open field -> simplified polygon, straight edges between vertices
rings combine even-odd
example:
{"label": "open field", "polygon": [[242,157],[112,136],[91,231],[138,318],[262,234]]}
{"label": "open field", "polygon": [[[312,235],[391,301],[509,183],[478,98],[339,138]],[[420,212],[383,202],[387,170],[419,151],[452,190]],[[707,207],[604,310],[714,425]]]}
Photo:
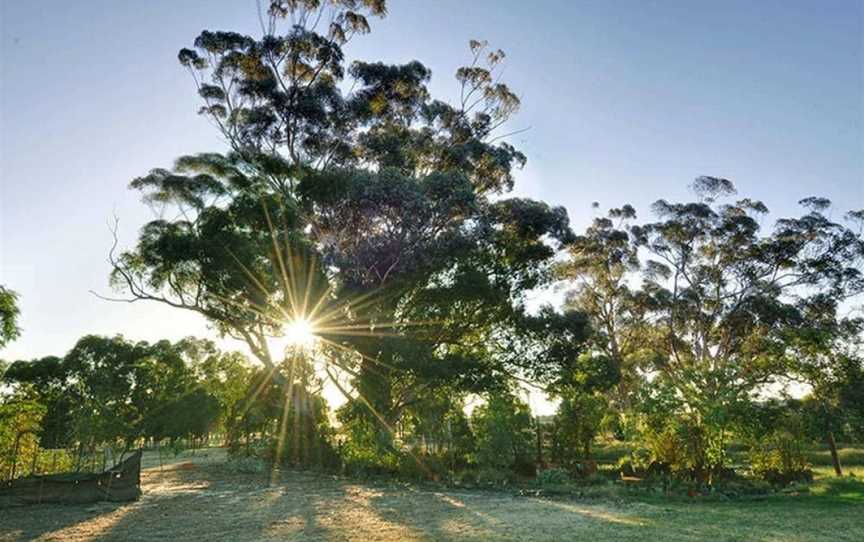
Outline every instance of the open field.
{"label": "open field", "polygon": [[[820,478],[809,495],[783,495],[755,501],[709,501],[648,499],[554,500],[490,492],[422,489],[398,483],[369,484],[323,475],[289,471],[271,483],[268,475],[236,475],[220,463],[222,450],[211,450],[164,459],[161,471],[152,454],[147,455],[143,476],[144,496],[138,503],[73,506],[39,506],[0,511],[0,541],[49,540],[63,541],[178,540],[571,540],[589,539],[593,541],[654,539],[659,540],[863,540],[864,536],[864,493],[861,483],[851,479],[832,481],[820,467]],[[859,480],[864,470],[856,468]]]}

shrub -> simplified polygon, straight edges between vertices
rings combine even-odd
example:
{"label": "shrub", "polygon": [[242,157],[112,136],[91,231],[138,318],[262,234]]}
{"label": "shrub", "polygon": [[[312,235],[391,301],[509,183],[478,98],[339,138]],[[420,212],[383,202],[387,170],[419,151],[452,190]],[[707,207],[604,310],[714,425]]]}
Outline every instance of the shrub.
{"label": "shrub", "polygon": [[599,472],[594,472],[594,473],[587,475],[579,480],[579,483],[583,485],[595,486],[608,484],[610,481],[608,478]]}
{"label": "shrub", "polygon": [[581,460],[572,464],[569,471],[575,476],[581,478],[586,478],[595,475],[598,471],[598,466],[596,461],[592,460]]}
{"label": "shrub", "polygon": [[437,455],[429,454],[419,454],[413,455],[409,453],[403,453],[399,455],[398,466],[398,474],[400,478],[413,481],[440,481],[448,478],[449,473],[443,458]]}
{"label": "shrub", "polygon": [[755,443],[748,453],[751,469],[754,475],[774,485],[787,485],[792,482],[810,482],[814,478],[805,454],[805,445],[802,439],[787,431],[777,431]]}
{"label": "shrub", "polygon": [[563,396],[551,428],[552,436],[551,456],[556,463],[570,467],[589,458],[591,445],[601,428],[601,424],[608,409],[606,399],[599,395],[568,393]]}
{"label": "shrub", "polygon": [[471,470],[466,470],[460,472],[456,474],[454,481],[457,485],[470,486],[474,486],[477,482],[477,475],[475,471]]}
{"label": "shrub", "polygon": [[644,430],[644,441],[647,449],[648,463],[640,465],[644,473],[667,475],[676,480],[713,484],[717,478],[727,475],[723,466],[725,459],[725,450],[722,432],[691,417],[683,416],[670,419],[658,427],[649,427]]}
{"label": "shrub", "polygon": [[569,482],[570,478],[569,474],[566,470],[559,468],[551,468],[540,471],[536,480],[540,486],[555,485],[561,485]]}
{"label": "shrub", "polygon": [[479,485],[491,487],[500,487],[508,485],[513,479],[513,474],[510,470],[491,467],[480,468],[477,474],[477,482]]}
{"label": "shrub", "polygon": [[736,478],[731,480],[725,481],[718,487],[718,491],[722,494],[728,497],[737,497],[763,495],[771,493],[772,487],[769,483],[758,479],[752,479]]}
{"label": "shrub", "polygon": [[230,472],[237,474],[257,474],[265,472],[266,468],[266,463],[260,458],[249,456],[244,457],[235,457],[230,459],[226,464],[226,466]]}
{"label": "shrub", "polygon": [[627,456],[621,457],[618,461],[617,468],[622,476],[635,477],[643,477],[647,474],[652,462],[650,451],[645,448],[639,448],[634,450]]}
{"label": "shrub", "polygon": [[392,475],[398,472],[400,461],[399,457],[391,451],[382,451],[367,443],[349,440],[342,448],[342,457],[344,472],[350,476],[370,477],[388,475]]}
{"label": "shrub", "polygon": [[534,475],[532,456],[533,446],[531,416],[529,406],[514,395],[506,392],[488,396],[487,403],[476,408],[472,416],[472,424],[476,440],[476,451],[474,455],[477,464],[483,469],[498,470],[514,470],[526,475]]}

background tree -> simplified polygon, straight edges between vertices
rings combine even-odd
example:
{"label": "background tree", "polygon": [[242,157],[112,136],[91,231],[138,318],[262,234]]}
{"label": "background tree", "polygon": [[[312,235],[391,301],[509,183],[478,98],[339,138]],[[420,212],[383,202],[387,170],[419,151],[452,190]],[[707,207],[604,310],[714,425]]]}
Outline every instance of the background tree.
{"label": "background tree", "polygon": [[505,473],[534,474],[532,417],[528,405],[513,393],[505,390],[487,396],[485,404],[476,407],[471,416],[471,422],[476,438],[476,462],[480,468]]}
{"label": "background tree", "polygon": [[704,441],[723,440],[724,430],[736,405],[749,400],[753,392],[788,371],[785,334],[805,317],[802,307],[810,296],[844,299],[863,291],[861,263],[864,252],[861,236],[847,226],[830,221],[822,212],[829,203],[816,197],[801,201],[810,211],[798,218],[780,219],[770,235],[761,235],[758,218],[768,212],[764,204],[746,198],[722,205],[717,200],[735,193],[734,187],[729,180],[700,176],[693,185],[699,200],[688,203],[655,202],[653,209],[660,221],[632,229],[638,243],[652,258],[645,264],[645,291],[651,296],[653,321],[663,333],[662,358],[652,367],[657,375],[656,388],[668,387],[679,406],[676,410],[687,412],[696,434],[705,435]]}
{"label": "background tree", "polygon": [[165,340],[152,344],[144,342],[133,343],[121,337],[85,336],[63,358],[51,357],[29,361],[15,361],[4,374],[4,382],[12,386],[15,394],[31,397],[44,409],[38,432],[40,445],[47,448],[73,447],[93,448],[98,445],[119,443],[127,450],[142,438],[174,438],[205,434],[214,424],[219,415],[218,400],[199,384],[184,356],[191,340],[173,344]]}
{"label": "background tree", "polygon": [[635,209],[628,204],[622,207],[610,210],[605,217],[596,218],[584,234],[578,236],[567,245],[568,259],[560,264],[557,269],[559,278],[573,284],[573,289],[566,294],[565,306],[588,315],[594,334],[590,345],[603,354],[613,365],[620,377],[616,386],[610,389],[609,397],[613,408],[624,418],[633,406],[635,392],[645,382],[644,373],[647,361],[652,357],[652,345],[656,339],[647,318],[651,300],[639,290],[635,275],[640,268],[638,247],[631,238],[628,227],[636,218]]}
{"label": "background tree", "polygon": [[864,363],[860,350],[864,319],[838,316],[839,300],[831,297],[813,296],[803,303],[802,311],[804,317],[798,326],[787,334],[792,377],[807,384],[810,389],[809,401],[811,422],[819,425],[819,431],[830,449],[835,475],[842,476],[842,470],[837,449],[835,434],[861,435],[864,428]]}
{"label": "background tree", "polygon": [[28,472],[39,449],[39,442],[38,437],[45,408],[27,389],[20,392],[0,395],[0,477],[6,479]]}
{"label": "background tree", "polygon": [[558,464],[575,471],[580,461],[591,459],[591,446],[600,432],[603,419],[608,410],[608,403],[602,395],[582,393],[571,391],[562,395],[552,426],[552,459]]}
{"label": "background tree", "polygon": [[68,375],[62,359],[54,356],[44,358],[27,362],[17,361],[11,364],[3,376],[2,383],[11,384],[16,388],[15,395],[27,395],[42,406],[44,410],[40,421],[38,435],[41,446],[48,448],[62,448],[70,446],[73,441],[74,412],[80,404],[75,396],[67,389]]}

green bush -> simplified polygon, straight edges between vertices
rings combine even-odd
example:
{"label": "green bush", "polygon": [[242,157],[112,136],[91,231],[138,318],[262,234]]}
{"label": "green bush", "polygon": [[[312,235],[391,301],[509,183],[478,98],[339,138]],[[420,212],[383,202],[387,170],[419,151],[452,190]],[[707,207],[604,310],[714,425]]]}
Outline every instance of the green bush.
{"label": "green bush", "polygon": [[473,470],[467,470],[456,473],[454,479],[455,485],[469,486],[473,486],[478,483],[477,478],[477,473]]}
{"label": "green bush", "polygon": [[732,480],[725,481],[717,488],[720,493],[729,497],[736,497],[762,495],[771,493],[773,487],[768,482],[758,479],[752,479],[736,478]]}
{"label": "green bush", "polygon": [[647,451],[631,464],[637,476],[652,475],[668,476],[675,480],[714,485],[719,478],[727,477],[731,472],[723,467],[726,457],[722,432],[691,417],[682,416],[666,420],[658,426],[646,427],[643,431],[643,440]]}
{"label": "green bush", "polygon": [[365,446],[359,442],[348,441],[342,449],[342,457],[344,472],[351,476],[372,477],[396,474],[399,469],[400,459],[394,452],[380,451],[371,446]]}
{"label": "green bush", "polygon": [[567,483],[571,481],[569,473],[565,469],[557,468],[551,468],[540,471],[536,480],[540,486],[559,485]]}
{"label": "green bush", "polygon": [[503,469],[491,467],[486,467],[480,469],[477,473],[477,483],[482,486],[491,487],[502,487],[507,485],[514,480],[514,476],[513,472],[507,469]]}
{"label": "green bush", "polygon": [[579,482],[582,485],[596,486],[600,485],[604,485],[610,483],[610,478],[599,472],[595,472],[580,479]]}
{"label": "green bush", "polygon": [[629,455],[621,457],[617,463],[617,469],[622,476],[635,477],[644,477],[647,473],[651,466],[652,462],[651,452],[645,448],[639,448],[632,451]]}
{"label": "green bush", "polygon": [[813,473],[807,460],[805,443],[802,439],[787,431],[777,431],[753,444],[748,454],[752,473],[757,477],[775,485],[787,485],[792,482],[810,482],[813,478]]}
{"label": "green bush", "polygon": [[533,434],[531,414],[528,405],[511,393],[502,392],[488,396],[485,403],[474,410],[471,421],[476,441],[475,461],[482,469],[518,472],[523,475],[534,476],[533,451]]}
{"label": "green bush", "polygon": [[248,456],[246,457],[235,457],[230,459],[226,464],[227,469],[231,472],[237,474],[259,474],[265,472],[266,468],[266,463],[261,459],[256,457]]}
{"label": "green bush", "polygon": [[445,480],[450,476],[445,461],[441,456],[432,454],[419,454],[403,453],[399,455],[398,466],[398,476],[402,479],[413,481],[438,481]]}

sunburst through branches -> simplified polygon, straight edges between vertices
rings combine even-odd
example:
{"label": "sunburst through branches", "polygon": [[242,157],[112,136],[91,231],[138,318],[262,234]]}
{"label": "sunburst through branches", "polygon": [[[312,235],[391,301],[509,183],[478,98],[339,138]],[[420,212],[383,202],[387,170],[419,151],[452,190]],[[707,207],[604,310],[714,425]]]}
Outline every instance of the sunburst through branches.
{"label": "sunburst through branches", "polygon": [[[380,315],[377,306],[386,306],[395,294],[384,287],[372,289],[361,295],[347,296],[332,286],[331,279],[321,269],[313,252],[292,247],[290,232],[280,232],[274,226],[266,206],[262,202],[272,244],[271,266],[278,271],[277,289],[266,288],[267,281],[238,258],[233,257],[257,292],[261,301],[221,299],[226,303],[254,313],[262,323],[261,347],[274,365],[247,401],[244,411],[248,409],[271,381],[276,381],[284,386],[286,394],[283,405],[274,468],[282,461],[290,423],[295,455],[302,443],[298,442],[304,418],[316,415],[310,403],[314,393],[309,389],[326,379],[348,400],[358,400],[395,440],[395,430],[357,388],[340,381],[339,375],[358,378],[361,374],[349,365],[351,358],[369,362],[372,367],[397,369],[352,347],[350,339],[404,336],[409,332],[419,337],[425,329],[431,329],[436,322],[387,319],[368,315]],[[416,455],[407,450],[423,471],[428,470]],[[296,455],[291,461],[298,463]]]}

